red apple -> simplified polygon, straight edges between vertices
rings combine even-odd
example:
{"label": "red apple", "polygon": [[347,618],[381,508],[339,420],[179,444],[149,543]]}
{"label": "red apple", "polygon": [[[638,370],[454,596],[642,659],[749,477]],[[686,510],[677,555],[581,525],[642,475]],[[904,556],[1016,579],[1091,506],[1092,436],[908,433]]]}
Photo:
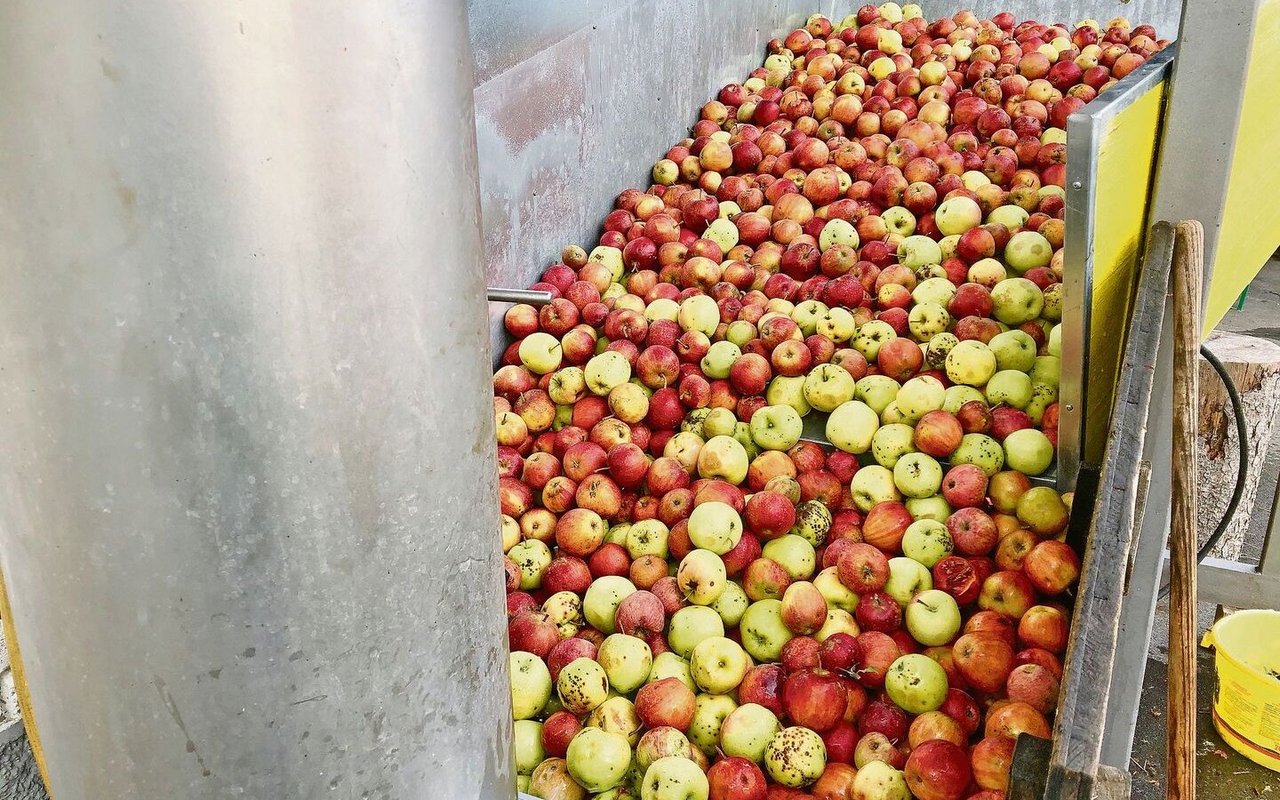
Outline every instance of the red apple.
{"label": "red apple", "polygon": [[672,677],[646,684],[641,687],[635,696],[635,709],[638,717],[648,727],[669,726],[681,731],[687,731],[692,721],[695,710],[695,694],[677,678]]}
{"label": "red apple", "polygon": [[951,742],[934,739],[927,741],[912,750],[907,759],[904,772],[908,787],[917,800],[960,800],[965,794],[972,776],[968,755],[963,748]]}

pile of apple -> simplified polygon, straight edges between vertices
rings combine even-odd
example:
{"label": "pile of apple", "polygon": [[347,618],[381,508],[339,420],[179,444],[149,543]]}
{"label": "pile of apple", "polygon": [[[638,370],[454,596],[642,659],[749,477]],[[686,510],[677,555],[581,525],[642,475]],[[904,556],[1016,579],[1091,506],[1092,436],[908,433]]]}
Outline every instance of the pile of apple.
{"label": "pile of apple", "polygon": [[[504,316],[512,342],[494,379],[517,763],[521,790],[546,800],[637,797],[647,800],[992,800],[1003,797],[1016,734],[1049,735],[1069,629],[1068,600],[1081,563],[1064,539],[1072,499],[1030,479],[1051,469],[1056,449],[1066,118],[1166,44],[1150,27],[1088,21],[1067,27],[961,13],[928,24],[917,7],[886,3],[833,23],[820,15],[770,46],[764,66],[705,105],[691,133],[653,166],[653,186],[621,193],[593,250],[570,245],[534,286],[554,297],[546,306],[515,305]],[[805,416],[824,432],[823,445],[805,438]]]}

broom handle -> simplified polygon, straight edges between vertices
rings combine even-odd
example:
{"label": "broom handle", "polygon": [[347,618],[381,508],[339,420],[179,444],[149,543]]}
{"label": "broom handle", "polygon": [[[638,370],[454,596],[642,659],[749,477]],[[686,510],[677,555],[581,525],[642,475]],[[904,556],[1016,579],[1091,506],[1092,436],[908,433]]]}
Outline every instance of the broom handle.
{"label": "broom handle", "polygon": [[1167,797],[1171,800],[1194,800],[1196,793],[1197,694],[1196,690],[1197,588],[1197,470],[1196,459],[1198,363],[1203,255],[1203,229],[1198,221],[1180,221],[1175,228],[1173,273],[1174,350],[1173,357],[1173,432],[1171,473],[1172,495],[1172,514],[1170,544],[1171,567],[1169,625]]}

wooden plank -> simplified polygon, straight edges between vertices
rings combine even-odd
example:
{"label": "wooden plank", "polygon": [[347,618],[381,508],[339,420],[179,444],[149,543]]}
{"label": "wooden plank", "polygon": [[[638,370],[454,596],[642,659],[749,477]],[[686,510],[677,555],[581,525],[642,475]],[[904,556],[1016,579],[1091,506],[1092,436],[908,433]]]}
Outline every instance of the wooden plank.
{"label": "wooden plank", "polygon": [[1182,221],[1176,226],[1173,264],[1174,342],[1173,447],[1171,463],[1172,495],[1172,516],[1170,542],[1169,646],[1167,788],[1169,800],[1195,800],[1196,791],[1196,688],[1197,600],[1196,583],[1197,547],[1196,512],[1198,491],[1196,454],[1200,293],[1203,265],[1203,231],[1198,221]]}
{"label": "wooden plank", "polygon": [[1087,800],[1099,765],[1107,703],[1099,697],[1100,689],[1111,685],[1124,584],[1134,535],[1137,497],[1139,493],[1139,471],[1133,467],[1142,460],[1156,359],[1162,333],[1172,249],[1172,227],[1162,222],[1154,225],[1147,245],[1134,312],[1130,324],[1109,435],[1074,608],[1072,636],[1064,661],[1064,680],[1054,728],[1054,743],[1045,800]]}

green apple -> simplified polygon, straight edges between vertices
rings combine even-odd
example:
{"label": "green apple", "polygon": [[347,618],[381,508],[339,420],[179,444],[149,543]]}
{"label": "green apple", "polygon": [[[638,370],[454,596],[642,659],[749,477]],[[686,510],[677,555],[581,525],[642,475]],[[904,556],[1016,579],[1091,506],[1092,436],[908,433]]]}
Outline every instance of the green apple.
{"label": "green apple", "polygon": [[1060,358],[1061,354],[1061,324],[1053,326],[1049,332],[1046,347],[1048,354]]}
{"label": "green apple", "polygon": [[953,466],[959,464],[973,464],[980,467],[989,478],[1001,470],[1005,461],[1005,455],[1000,443],[993,438],[984,434],[971,433],[964,435],[960,446],[951,456],[951,462]]}
{"label": "green apple", "polygon": [[629,746],[634,747],[638,742],[643,726],[633,703],[626,697],[614,695],[592,711],[585,720],[584,726],[597,728],[621,735],[627,739]]}
{"label": "green apple", "polygon": [[851,341],[853,348],[859,352],[870,362],[874,362],[881,346],[897,336],[896,332],[892,326],[881,320],[872,320],[860,326],[857,332]]}
{"label": "green apple", "polygon": [[902,606],[906,606],[916,593],[933,587],[932,576],[928,568],[916,560],[906,557],[889,558],[889,577],[883,590]]}
{"label": "green apple", "polygon": [[788,450],[798,442],[803,432],[803,422],[800,414],[795,407],[787,404],[777,404],[761,407],[753,413],[749,425],[752,439],[760,448],[768,450]]}
{"label": "green apple", "polygon": [[[1011,230],[1018,230],[1025,225],[1029,217],[1029,213],[1021,207],[1013,204],[1006,204],[993,209],[988,216],[988,222],[1002,224]],[[1011,240],[1021,233],[1012,235]]]}
{"label": "green apple", "polygon": [[931,264],[939,264],[942,260],[942,253],[939,244],[930,237],[922,235],[909,235],[902,239],[898,246],[896,254],[900,263],[914,271]]}
{"label": "green apple", "polygon": [[678,320],[679,304],[674,300],[667,298],[657,298],[646,305],[645,314],[646,319],[650,322],[661,320],[665,320],[675,322]]}
{"label": "green apple", "polygon": [[[913,337],[919,342],[928,342],[935,336],[943,334],[951,324],[952,318],[944,306],[934,303],[926,302],[915,305],[909,313],[908,322],[909,329]],[[932,280],[947,280],[930,278],[926,283]]]}
{"label": "green apple", "polygon": [[1018,273],[1024,274],[1031,269],[1048,266],[1053,254],[1053,248],[1049,241],[1037,231],[1021,230],[1011,236],[1004,250],[1004,261]]}
{"label": "green apple", "polygon": [[751,603],[740,622],[740,634],[743,646],[755,661],[766,663],[779,661],[783,646],[794,636],[781,620],[781,600],[769,598]]}
{"label": "green apple", "polygon": [[566,761],[570,775],[584,788],[591,792],[602,792],[621,784],[631,763],[631,748],[623,736],[592,727],[584,727],[571,740],[566,753]]}
{"label": "green apple", "polygon": [[945,400],[945,388],[940,380],[931,376],[918,376],[905,382],[899,390],[894,401],[899,409],[906,418],[914,422],[929,412],[941,408]]}
{"label": "green apple", "polygon": [[894,481],[893,473],[884,467],[877,464],[864,466],[855,473],[851,481],[850,492],[857,508],[865,514],[877,503],[892,500],[900,500],[901,496]]}
{"label": "green apple", "polygon": [[1007,271],[1004,266],[999,260],[992,258],[982,258],[970,266],[967,276],[969,282],[978,283],[990,289],[1007,277]]}
{"label": "green apple", "polygon": [[861,632],[859,627],[850,612],[840,609],[830,608],[828,612],[822,626],[813,636],[815,640],[821,643],[836,633],[844,633],[856,637]]}
{"label": "green apple", "polygon": [[636,591],[634,584],[623,576],[603,576],[593,581],[589,586],[583,600],[583,612],[588,623],[607,635],[616,632],[614,621],[617,608],[625,598]]}
{"label": "green apple", "polygon": [[987,344],[996,358],[998,370],[1016,370],[1028,373],[1033,367],[1036,360],[1037,346],[1035,340],[1023,330],[1012,330],[999,333]]}
{"label": "green apple", "polygon": [[702,238],[712,241],[721,246],[722,252],[727,252],[738,243],[739,235],[738,230],[734,223],[727,219],[721,218],[711,222],[702,234]]}
{"label": "green apple", "polygon": [[827,313],[828,307],[824,304],[816,300],[806,300],[797,304],[790,315],[792,319],[800,328],[802,334],[806,337],[815,334],[817,321]]}
{"label": "green apple", "polygon": [[813,583],[822,595],[829,608],[841,610],[851,613],[855,611],[859,599],[858,595],[848,588],[839,580],[837,567],[832,566],[823,570],[814,578]]}
{"label": "green apple", "polygon": [[741,349],[731,341],[722,340],[713,343],[702,359],[700,365],[703,372],[707,378],[716,379],[727,379],[732,366],[741,356]]}
{"label": "green apple", "polygon": [[724,624],[719,614],[709,607],[694,605],[679,609],[670,619],[668,630],[668,644],[677,655],[687,659],[699,642],[709,638],[723,636],[725,632]]}
{"label": "green apple", "polygon": [[902,541],[902,550],[904,555],[919,562],[931,570],[940,560],[953,553],[953,541],[944,522],[930,519],[917,519],[907,528]]}
{"label": "green apple", "polygon": [[690,657],[691,672],[695,682],[702,691],[714,694],[726,694],[736,689],[751,666],[751,660],[739,644],[727,638],[721,637],[713,637],[704,640],[694,647]]}
{"label": "green apple", "polygon": [[623,634],[613,634],[604,639],[598,649],[596,660],[604,669],[610,686],[618,692],[624,694],[630,694],[646,682],[652,667],[652,654],[648,644],[639,638]]}
{"label": "green apple", "polygon": [[582,369],[576,366],[570,366],[556,371],[549,382],[547,391],[551,400],[559,405],[571,405],[583,397],[587,391],[585,375]]}
{"label": "green apple", "polygon": [[1004,439],[1004,452],[1005,462],[1010,468],[1029,475],[1039,475],[1046,471],[1053,461],[1054,451],[1052,443],[1044,433],[1034,428],[1028,428],[1012,432]]}
{"label": "green apple", "polygon": [[828,220],[821,230],[818,241],[819,248],[824,251],[838,244],[844,244],[854,248],[859,246],[860,240],[855,228],[850,222],[839,218]]}
{"label": "green apple", "polygon": [[901,412],[896,402],[889,404],[882,412],[880,417],[882,425],[901,424],[908,424],[911,422],[906,415]]}
{"label": "green apple", "polygon": [[513,738],[515,757],[515,762],[518,774],[525,775],[530,775],[537,766],[545,759],[546,755],[542,742],[542,723],[528,719],[515,720]]}
{"label": "green apple", "polygon": [[780,730],[769,742],[766,748],[764,760],[768,774],[777,783],[794,788],[806,786],[813,783],[822,776],[826,766],[826,748],[821,736],[812,730],[797,725]]}
{"label": "green apple", "polygon": [[568,638],[577,634],[583,622],[582,607],[582,599],[573,591],[560,591],[550,596],[542,605],[542,609],[558,627],[563,637]]}
{"label": "green apple", "polygon": [[901,387],[899,383],[890,377],[882,375],[868,375],[856,382],[855,398],[863,402],[873,410],[877,416],[889,405],[895,401],[897,394]]}
{"label": "green apple", "polygon": [[910,211],[901,206],[894,206],[884,210],[881,214],[882,219],[891,234],[895,234],[904,237],[910,236],[916,228],[916,218]]}
{"label": "green apple", "polygon": [[750,601],[742,587],[736,582],[728,580],[720,597],[708,606],[719,614],[723,621],[726,628],[736,627],[739,623],[748,606]]}
{"label": "green apple", "polygon": [[872,440],[872,453],[877,463],[887,468],[892,469],[901,457],[915,451],[914,442],[914,429],[909,425],[902,423],[890,423],[878,429]]}
{"label": "green apple", "polygon": [[910,498],[905,500],[905,506],[914,520],[926,519],[944,523],[953,511],[945,498],[939,495],[922,498]]}
{"label": "green apple", "polygon": [[522,651],[515,651],[509,654],[509,669],[511,680],[511,692],[514,719],[529,719],[539,715],[551,697],[552,683],[549,670],[544,661],[534,654]]}
{"label": "green apple", "polygon": [[727,581],[726,568],[719,554],[707,549],[695,549],[684,557],[677,568],[675,577],[678,585],[686,600],[694,605],[705,606],[715,601],[723,591]]}
{"label": "green apple", "polygon": [[712,336],[720,323],[721,317],[719,306],[714,299],[706,295],[693,295],[681,302],[677,316],[677,321],[681,328],[686,331],[693,330],[698,331],[708,336]]}
{"label": "green apple", "polygon": [[[627,548],[629,533],[632,525],[627,523],[618,523],[608,527],[604,539],[602,543],[612,543],[621,545]],[[638,556],[632,556],[633,559]]]}
{"label": "green apple", "polygon": [[855,334],[857,325],[854,317],[849,311],[841,307],[834,307],[827,310],[824,315],[817,320],[815,327],[815,332],[837,343],[846,342]]}
{"label": "green apple", "polygon": [[912,800],[903,772],[882,761],[870,761],[857,771],[852,784],[851,797],[869,800]]}
{"label": "green apple", "polygon": [[1007,325],[1014,326],[1034,320],[1040,316],[1043,306],[1043,295],[1039,287],[1033,282],[1025,278],[1016,277],[1003,279],[992,289],[991,297],[994,308],[994,315],[997,320]]}
{"label": "green apple", "polygon": [[[671,677],[675,677],[691,691],[697,692],[697,688],[693,681],[688,661],[673,651],[665,651],[655,656],[647,683],[653,683]],[[673,615],[672,622],[675,621]]]}
{"label": "green apple", "polygon": [[1025,409],[1032,399],[1032,380],[1026,373],[1011,369],[997,371],[985,386],[984,391],[986,400],[990,406],[1005,405],[1020,409]]}
{"label": "green apple", "polygon": [[707,776],[699,766],[689,759],[677,756],[669,756],[657,760],[645,771],[640,788],[640,800],[707,800],[710,790]]}
{"label": "green apple", "polygon": [[934,304],[944,309],[949,305],[956,292],[956,285],[946,278],[936,277],[926,279],[920,282],[912,292],[912,297],[915,304]]}
{"label": "green apple", "polygon": [[605,669],[597,662],[590,658],[579,657],[561,669],[556,682],[558,696],[565,709],[577,715],[582,715],[588,713],[608,699],[610,686]]}
{"label": "green apple", "polygon": [[630,556],[634,560],[646,555],[655,555],[665,559],[668,555],[669,528],[658,519],[645,519],[630,525],[617,525],[610,527],[606,539],[618,529],[623,529],[623,539],[620,543],[626,547]]}
{"label": "green apple", "polygon": [[812,408],[825,412],[831,412],[843,403],[853,399],[855,391],[856,383],[852,376],[843,368],[833,364],[828,363],[819,365],[805,378],[804,387],[805,399]]}
{"label": "green apple", "polygon": [[911,498],[922,498],[936,495],[941,487],[943,472],[941,465],[933,457],[923,453],[914,452],[906,454],[899,459],[893,468],[894,484],[904,496]]}
{"label": "green apple", "polygon": [[940,332],[929,338],[925,348],[925,362],[931,369],[945,370],[945,360],[948,353],[960,340],[951,332]]}
{"label": "green apple", "polygon": [[[531,775],[525,775],[517,774],[516,779],[516,788],[517,794],[524,793],[529,793],[531,785]],[[577,787],[583,800],[587,797],[585,791],[581,787]],[[567,777],[567,770],[566,773],[566,779],[575,786],[578,784],[572,782],[572,779]],[[555,761],[561,761],[559,758]]]}
{"label": "green apple", "polygon": [[609,269],[614,285],[620,280],[624,273],[624,263],[621,249],[609,246],[601,245],[592,249],[588,257],[588,261],[599,262]]}
{"label": "green apple", "polygon": [[557,798],[557,800],[587,800],[589,795],[585,789],[573,779],[568,769],[566,761],[560,758],[547,758],[533,772],[531,776],[518,776],[517,781],[518,790],[522,779],[528,780],[526,791],[537,798]]}
{"label": "green apple", "polygon": [[750,427],[748,422],[739,421],[736,425],[733,438],[742,445],[748,456],[749,461],[753,461],[760,454],[761,449],[754,440],[751,433]]}
{"label": "green apple", "polygon": [[809,542],[796,534],[787,534],[765,543],[762,549],[763,557],[776,561],[793,580],[806,580],[813,575],[816,564],[815,547]]}
{"label": "green apple", "polygon": [[526,591],[540,588],[543,576],[552,559],[550,548],[544,542],[534,539],[527,539],[515,545],[507,552],[507,556],[515,562],[520,572],[520,589]]}
{"label": "green apple", "polygon": [[839,405],[828,417],[825,428],[827,438],[834,447],[846,452],[856,454],[864,453],[871,447],[880,422],[877,412],[860,400],[850,400]]}
{"label": "green apple", "polygon": [[768,709],[758,704],[746,703],[734,710],[723,722],[720,732],[720,749],[726,756],[736,756],[748,759],[758,764],[763,762],[768,743],[781,729],[781,725],[776,715]]}
{"label": "green apple", "polygon": [[886,692],[894,703],[910,714],[920,714],[938,709],[946,699],[948,688],[946,673],[943,667],[928,656],[916,653],[901,656],[890,665],[885,677]]}
{"label": "green apple", "polygon": [[801,417],[809,412],[810,407],[804,396],[803,388],[805,380],[805,376],[777,376],[772,379],[767,387],[765,397],[770,406],[781,405],[791,406]]}
{"label": "green apple", "polygon": [[965,196],[957,196],[946,200],[939,205],[935,213],[935,222],[940,232],[944,235],[959,235],[981,224],[983,218],[981,208],[975,200]]}
{"label": "green apple", "polygon": [[946,645],[954,639],[961,627],[961,614],[956,600],[947,592],[936,589],[930,589],[919,593],[907,606],[905,614],[907,630],[915,640],[926,646],[939,646]]}
{"label": "green apple", "polygon": [[832,523],[832,513],[821,501],[815,500],[802,502],[796,509],[796,521],[790,533],[800,537],[816,548],[826,543],[826,539]]}
{"label": "green apple", "polygon": [[944,261],[955,256],[960,235],[956,234],[952,234],[943,237],[939,240],[939,244]]}
{"label": "green apple", "polygon": [[[682,430],[670,438],[664,446],[663,451],[663,456],[676,459],[685,470],[692,473],[696,472],[698,459],[705,442],[700,432],[700,422],[706,418],[704,413],[698,423],[698,430]],[[695,415],[697,411],[705,412],[709,409],[697,409],[686,417],[686,423],[699,418]]]}
{"label": "green apple", "polygon": [[961,384],[956,384],[947,388],[942,409],[954,414],[969,400],[981,400],[985,402],[985,396],[980,390],[974,387]]}
{"label": "green apple", "polygon": [[1033,382],[1053,387],[1058,389],[1061,369],[1061,361],[1059,356],[1053,355],[1037,356],[1029,373]]}
{"label": "green apple", "polygon": [[718,555],[726,553],[737,545],[743,533],[743,525],[740,515],[731,505],[717,501],[709,501],[696,506],[688,519],[688,533],[691,541],[696,548],[708,550]]}
{"label": "green apple", "polygon": [[688,735],[691,742],[708,755],[713,754],[718,746],[720,730],[724,721],[737,707],[737,703],[730,695],[720,694],[699,694],[696,699],[694,716],[689,728]]}
{"label": "green apple", "polygon": [[1032,387],[1032,393],[1031,400],[1024,409],[1034,424],[1041,425],[1045,411],[1058,399],[1058,392],[1056,388],[1035,382]]}
{"label": "green apple", "polygon": [[708,439],[718,436],[732,436],[736,428],[737,420],[736,416],[731,410],[721,407],[711,408],[703,421],[703,435]]}
{"label": "green apple", "polygon": [[983,386],[996,371],[997,365],[996,358],[987,345],[977,340],[963,340],[950,350],[946,358],[945,369],[947,376],[953,383],[974,386]]}
{"label": "green apple", "polygon": [[560,340],[550,334],[538,330],[526,336],[521,343],[518,350],[519,357],[523,365],[532,372],[539,374],[548,374],[559,368],[562,360],[562,350]]}
{"label": "green apple", "polygon": [[755,326],[751,323],[744,320],[736,320],[728,324],[725,335],[725,338],[740,348],[753,339],[757,337],[758,332]]}
{"label": "green apple", "polygon": [[983,172],[975,170],[968,170],[961,174],[961,180],[965,188],[971,191],[975,191],[979,188],[985,185],[990,185],[991,181]]}
{"label": "green apple", "polygon": [[631,376],[631,368],[627,358],[620,353],[613,351],[606,351],[592,357],[587,363],[584,373],[588,388],[595,394],[601,396],[607,396],[614,388],[628,382]]}

